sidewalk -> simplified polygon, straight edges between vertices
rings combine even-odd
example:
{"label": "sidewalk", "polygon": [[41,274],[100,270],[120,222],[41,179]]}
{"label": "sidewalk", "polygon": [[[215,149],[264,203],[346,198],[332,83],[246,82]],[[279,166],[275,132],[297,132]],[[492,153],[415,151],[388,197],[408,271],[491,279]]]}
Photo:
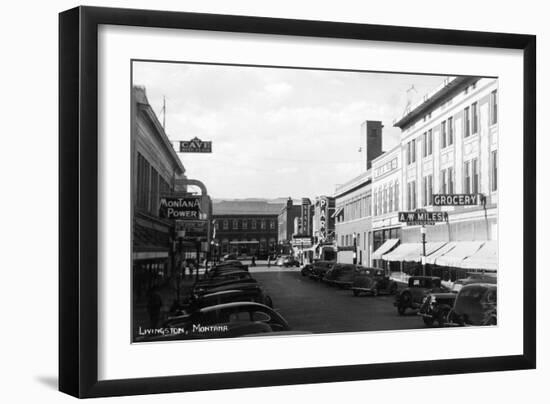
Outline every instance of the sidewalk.
{"label": "sidewalk", "polygon": [[[389,278],[399,283],[405,284],[406,285],[408,284],[408,280],[411,276],[407,274],[400,272],[392,272]],[[452,287],[453,283],[452,281],[446,281],[442,280],[440,285],[450,288]]]}
{"label": "sidewalk", "polygon": [[[160,318],[158,326],[165,320],[169,313],[171,307],[177,296],[177,292],[175,286],[172,282],[168,282],[164,285],[158,288],[158,292],[160,295],[162,300],[162,304]],[[150,324],[149,315],[147,309],[147,297],[143,297],[140,301],[134,301],[133,308],[133,324],[134,332],[140,326],[143,328],[149,328]],[[180,283],[180,302],[188,298],[195,280],[195,275],[191,276],[187,275]],[[204,273],[204,269],[200,272],[200,274]]]}

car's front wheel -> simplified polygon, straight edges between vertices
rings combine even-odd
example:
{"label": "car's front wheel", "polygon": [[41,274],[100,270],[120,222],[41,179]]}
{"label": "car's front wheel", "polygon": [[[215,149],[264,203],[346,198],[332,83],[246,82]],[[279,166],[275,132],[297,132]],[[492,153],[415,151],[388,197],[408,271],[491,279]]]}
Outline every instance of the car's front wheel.
{"label": "car's front wheel", "polygon": [[425,316],[423,316],[423,321],[426,326],[431,327],[433,326],[434,322],[434,318]]}
{"label": "car's front wheel", "polygon": [[398,313],[402,316],[405,312],[407,307],[409,307],[411,303],[412,297],[407,291],[400,296],[400,298],[398,306]]}

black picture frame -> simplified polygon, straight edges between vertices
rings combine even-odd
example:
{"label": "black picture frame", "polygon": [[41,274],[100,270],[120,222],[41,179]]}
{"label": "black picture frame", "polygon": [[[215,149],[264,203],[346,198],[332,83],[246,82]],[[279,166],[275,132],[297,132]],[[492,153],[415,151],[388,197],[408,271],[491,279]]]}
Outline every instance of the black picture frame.
{"label": "black picture frame", "polygon": [[[536,368],[536,152],[536,37],[531,35],[401,27],[333,22],[143,10],[79,7],[61,13],[59,17],[59,299],[59,390],[80,398],[205,390],[314,383],[527,369]],[[519,355],[462,359],[439,360],[291,369],[98,381],[98,141],[98,28],[99,24],[148,27],[349,39],[361,40],[517,49],[523,51],[524,74],[523,81],[523,170],[524,176],[523,199],[523,322],[523,353]]]}

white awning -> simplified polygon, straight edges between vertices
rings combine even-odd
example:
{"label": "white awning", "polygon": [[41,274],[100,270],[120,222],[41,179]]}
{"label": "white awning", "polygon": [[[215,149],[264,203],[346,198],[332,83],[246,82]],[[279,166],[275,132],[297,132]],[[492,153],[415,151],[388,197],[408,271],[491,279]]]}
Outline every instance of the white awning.
{"label": "white awning", "polygon": [[[389,253],[382,256],[382,259],[389,261],[398,261],[417,262],[421,262],[421,258],[423,251],[423,247],[422,243],[403,243]],[[430,255],[442,248],[446,243],[444,242],[426,242],[426,256]]]}
{"label": "white awning", "polygon": [[475,254],[485,242],[481,241],[461,241],[459,242],[453,242],[456,244],[455,247],[444,254],[436,258],[434,262],[436,265],[462,268],[462,262],[467,258]]}
{"label": "white awning", "polygon": [[476,253],[462,261],[461,268],[472,269],[479,269],[493,271],[497,270],[498,255],[498,251],[497,242],[494,240],[490,241],[486,241],[480,249]]}
{"label": "white awning", "polygon": [[382,256],[391,250],[398,244],[400,240],[398,239],[388,239],[373,253],[372,258],[375,259],[382,259]]}
{"label": "white awning", "polygon": [[434,264],[436,259],[445,254],[456,247],[456,242],[450,242],[446,244],[441,248],[426,258],[426,263],[429,264]]}

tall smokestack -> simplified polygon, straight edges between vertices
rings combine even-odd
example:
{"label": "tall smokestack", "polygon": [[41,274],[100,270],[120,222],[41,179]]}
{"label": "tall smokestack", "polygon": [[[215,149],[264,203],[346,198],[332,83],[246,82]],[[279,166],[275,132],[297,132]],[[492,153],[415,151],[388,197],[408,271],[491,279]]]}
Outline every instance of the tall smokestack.
{"label": "tall smokestack", "polygon": [[381,155],[382,153],[382,130],[383,126],[381,121],[373,121],[367,120],[361,124],[360,143],[361,163],[362,171],[370,169],[372,160]]}

